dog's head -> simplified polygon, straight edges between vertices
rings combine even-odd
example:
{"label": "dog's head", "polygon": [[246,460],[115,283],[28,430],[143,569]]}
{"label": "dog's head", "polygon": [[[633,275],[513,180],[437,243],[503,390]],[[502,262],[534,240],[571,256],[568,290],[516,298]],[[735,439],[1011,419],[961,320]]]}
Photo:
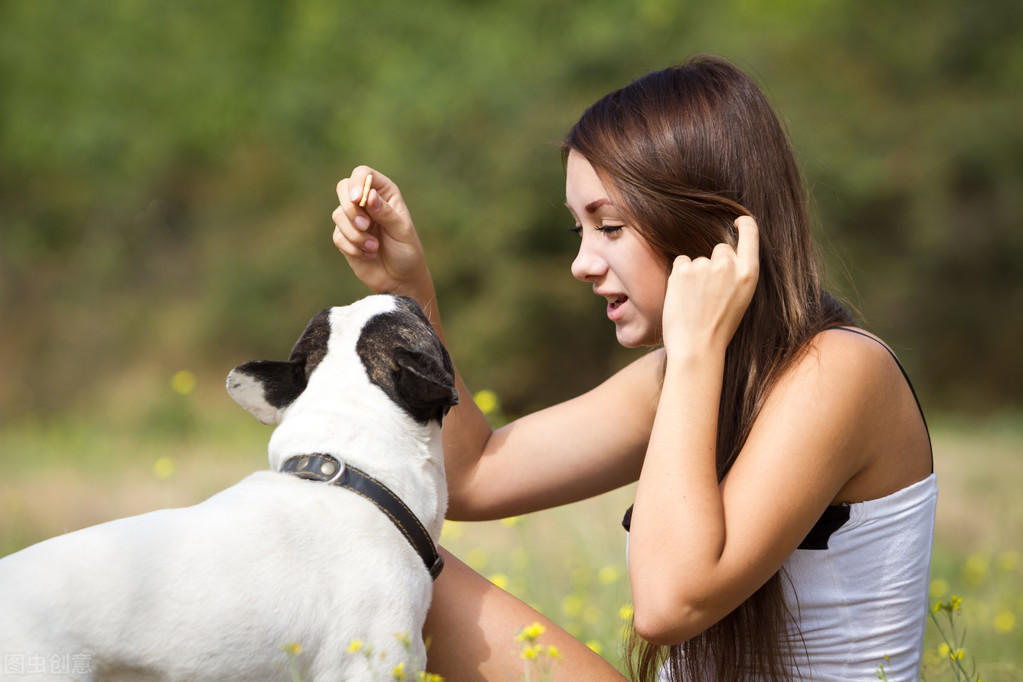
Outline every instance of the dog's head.
{"label": "dog's head", "polygon": [[[227,389],[232,398],[265,424],[278,424],[287,409],[305,392],[317,370],[328,366],[339,371],[350,371],[354,365],[348,362],[328,362],[332,354],[356,355],[366,377],[417,422],[441,421],[451,406],[458,402],[452,363],[446,350],[417,303],[410,298],[376,294],[344,307],[327,308],[314,316],[295,345],[287,361],[251,361],[238,366],[228,376]],[[344,377],[328,377],[329,383],[317,389],[345,391]]]}

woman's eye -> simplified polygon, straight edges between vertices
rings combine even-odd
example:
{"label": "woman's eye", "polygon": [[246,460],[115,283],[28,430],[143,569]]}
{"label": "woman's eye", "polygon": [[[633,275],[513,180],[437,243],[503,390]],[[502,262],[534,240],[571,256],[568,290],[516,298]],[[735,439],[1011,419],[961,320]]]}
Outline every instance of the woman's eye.
{"label": "woman's eye", "polygon": [[[609,237],[617,237],[625,225],[613,224],[609,224],[594,226],[595,230],[604,234]],[[581,235],[583,228],[581,225],[576,225],[568,228],[568,231],[577,235]]]}

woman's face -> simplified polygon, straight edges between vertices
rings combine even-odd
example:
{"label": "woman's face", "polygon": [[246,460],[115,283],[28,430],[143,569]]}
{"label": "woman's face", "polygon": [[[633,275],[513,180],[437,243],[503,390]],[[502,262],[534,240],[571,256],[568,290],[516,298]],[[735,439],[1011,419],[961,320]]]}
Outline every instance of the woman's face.
{"label": "woman's face", "polygon": [[653,346],[661,342],[661,323],[668,276],[668,270],[665,260],[634,227],[627,224],[623,216],[613,204],[590,163],[577,151],[571,150],[567,159],[566,204],[573,215],[581,241],[579,251],[572,265],[572,273],[578,279],[592,284],[594,293],[607,301],[607,316],[615,324],[617,339],[624,347]]}

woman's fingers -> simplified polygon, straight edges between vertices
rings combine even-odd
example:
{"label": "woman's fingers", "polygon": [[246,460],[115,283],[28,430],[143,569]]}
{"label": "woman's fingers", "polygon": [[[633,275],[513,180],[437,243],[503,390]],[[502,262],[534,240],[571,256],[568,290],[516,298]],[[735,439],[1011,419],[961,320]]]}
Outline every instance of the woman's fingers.
{"label": "woman's fingers", "polygon": [[738,235],[736,249],[736,254],[740,262],[744,263],[749,270],[754,273],[759,273],[759,231],[758,226],[754,218],[745,215],[737,218],[734,223],[736,227]]}
{"label": "woman's fingers", "polygon": [[337,185],[336,192],[340,203],[332,215],[335,224],[334,239],[335,246],[349,258],[371,259],[377,255],[380,246],[379,230],[373,228],[375,224],[386,230],[396,231],[397,214],[383,197],[384,192],[403,208],[398,188],[385,176],[367,166],[357,166],[349,177],[341,180]]}
{"label": "woman's fingers", "polygon": [[739,236],[734,249],[727,242],[716,245],[709,257],[690,258],[683,255],[674,259],[665,306],[663,326],[666,348],[677,339],[685,339],[682,347],[703,339],[716,339],[715,343],[728,343],[752,299],[759,275],[759,236],[756,222],[752,217],[743,216],[734,221]]}
{"label": "woman's fingers", "polygon": [[[367,216],[355,213],[348,201],[342,198],[342,203],[332,212],[332,219],[335,225],[333,236],[333,241],[336,247],[346,256],[350,258],[363,258],[375,252],[376,242],[367,231],[370,222]],[[345,178],[338,186],[338,195],[345,198],[348,192],[349,180]],[[366,228],[359,228],[358,222],[364,222]]]}
{"label": "woman's fingers", "polygon": [[363,233],[352,234],[353,228],[336,224],[333,235],[333,242],[341,253],[350,259],[361,258],[370,258],[376,252],[378,245],[375,239]]}
{"label": "woman's fingers", "polygon": [[402,242],[414,239],[414,229],[398,188],[387,176],[367,166],[357,166],[349,177],[338,183],[337,192],[340,204],[334,215],[336,223],[348,237],[354,236],[344,229],[344,222],[350,223],[358,232],[367,232],[377,225],[385,231],[390,238]]}
{"label": "woman's fingers", "polygon": [[341,180],[336,187],[339,204],[332,214],[335,227],[333,234],[334,244],[345,257],[356,276],[374,291],[406,291],[427,298],[432,297],[432,285],[421,244],[398,187],[386,176],[367,166],[357,166],[349,177]]}

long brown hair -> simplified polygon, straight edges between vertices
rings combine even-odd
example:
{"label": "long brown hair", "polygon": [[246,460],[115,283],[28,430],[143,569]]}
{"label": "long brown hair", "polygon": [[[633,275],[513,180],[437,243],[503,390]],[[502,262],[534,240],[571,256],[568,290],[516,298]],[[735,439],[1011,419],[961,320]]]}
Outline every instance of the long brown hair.
{"label": "long brown hair", "polygon": [[[851,321],[845,309],[823,291],[811,236],[804,183],[786,134],[762,91],[745,73],[721,58],[697,55],[678,66],[651,73],[595,102],[582,116],[563,141],[563,155],[574,149],[590,162],[624,218],[664,255],[666,270],[676,255],[709,256],[717,243],[735,243],[734,219],[743,213],[756,217],[760,234],[760,275],[755,294],[726,352],[716,449],[718,479],[723,479],[739,453],[770,390],[815,334],[830,326]],[[628,659],[633,679],[652,679],[665,656],[672,679],[791,680],[795,658],[790,629],[792,623],[779,572],[741,606],[700,635],[664,651],[633,636]]]}

